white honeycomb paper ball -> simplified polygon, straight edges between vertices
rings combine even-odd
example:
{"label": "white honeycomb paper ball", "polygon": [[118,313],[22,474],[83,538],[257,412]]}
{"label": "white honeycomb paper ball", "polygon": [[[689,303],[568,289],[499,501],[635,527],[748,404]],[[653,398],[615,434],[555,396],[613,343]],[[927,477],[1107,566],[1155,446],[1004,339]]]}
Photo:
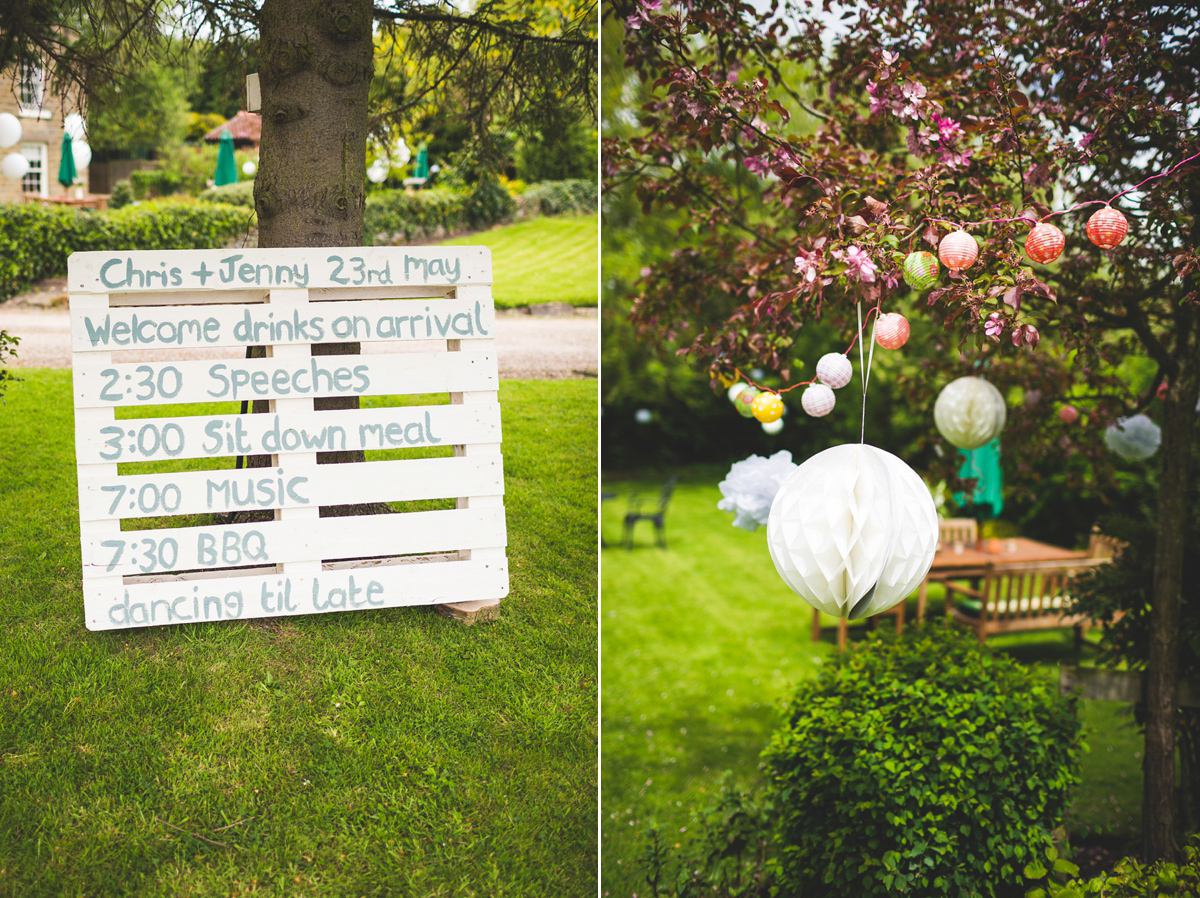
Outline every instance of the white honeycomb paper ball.
{"label": "white honeycomb paper ball", "polygon": [[979,377],[968,376],[959,378],[946,385],[937,398],[934,409],[935,424],[940,433],[954,446],[964,449],[978,448],[996,438],[1003,429],[1006,419],[1006,409],[1003,397],[993,385]]}
{"label": "white honeycomb paper ball", "polygon": [[890,609],[916,589],[930,569],[938,541],[937,515],[931,493],[913,469],[895,455],[866,444],[848,444],[829,448],[805,461],[783,482],[773,502],[766,527],[769,552],[780,576],[804,601],[827,614],[854,620]]}

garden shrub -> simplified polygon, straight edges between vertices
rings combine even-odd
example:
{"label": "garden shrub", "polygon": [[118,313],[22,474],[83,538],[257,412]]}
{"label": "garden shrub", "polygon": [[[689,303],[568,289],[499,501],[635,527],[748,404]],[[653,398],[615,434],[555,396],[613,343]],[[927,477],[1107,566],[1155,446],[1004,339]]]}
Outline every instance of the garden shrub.
{"label": "garden shrub", "polygon": [[435,187],[410,193],[403,190],[386,190],[374,191],[367,196],[364,217],[364,231],[369,244],[398,245],[420,240],[442,237],[467,227],[464,212],[465,194],[449,188]]}
{"label": "garden shrub", "polygon": [[516,206],[514,199],[504,187],[493,181],[484,180],[477,183],[467,198],[463,208],[468,226],[473,229],[481,229],[488,228],[512,216]]}
{"label": "garden shrub", "polygon": [[205,189],[199,195],[200,201],[209,202],[224,203],[253,209],[255,205],[254,194],[254,180],[249,180]]}
{"label": "garden shrub", "polygon": [[135,199],[130,181],[128,179],[119,181],[112,186],[107,205],[108,209],[113,210],[125,207],[133,203]]}
{"label": "garden shrub", "polygon": [[181,176],[176,172],[159,169],[147,169],[130,172],[130,182],[134,196],[138,200],[143,200],[149,198],[171,196],[181,191],[183,185]]}
{"label": "garden shrub", "polygon": [[863,643],[834,658],[815,680],[802,684],[789,706],[786,726],[774,735],[764,755],[779,819],[779,886],[783,895],[1007,896],[1023,894],[1028,885],[1025,868],[1053,854],[1052,831],[1059,825],[1070,788],[1077,780],[1080,726],[1072,699],[1060,696],[1052,682],[1008,658],[991,653],[968,636],[936,627]]}
{"label": "garden shrub", "polygon": [[522,192],[517,198],[516,216],[520,218],[528,217],[594,213],[598,205],[598,187],[596,181],[578,180],[567,180],[534,184]]}
{"label": "garden shrub", "polygon": [[1185,847],[1183,861],[1178,864],[1162,861],[1145,866],[1133,858],[1122,859],[1112,870],[1089,879],[1073,878],[1063,883],[1050,882],[1043,888],[1037,888],[1027,892],[1027,898],[1085,898],[1089,896],[1103,896],[1107,898],[1157,898],[1161,896],[1200,896],[1200,837],[1192,836],[1192,843]]}
{"label": "garden shrub", "polygon": [[0,205],[0,301],[9,298],[25,286],[46,278],[66,275],[67,256],[77,251],[195,249],[220,247],[247,231],[252,221],[246,209],[225,204],[162,200],[151,201],[114,210],[98,211],[43,206],[34,204]]}

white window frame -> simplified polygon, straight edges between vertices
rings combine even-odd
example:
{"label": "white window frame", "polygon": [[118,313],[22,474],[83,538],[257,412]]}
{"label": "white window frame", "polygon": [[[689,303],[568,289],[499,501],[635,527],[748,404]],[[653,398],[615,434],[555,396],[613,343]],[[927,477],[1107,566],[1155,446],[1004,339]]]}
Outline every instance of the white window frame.
{"label": "white window frame", "polygon": [[51,118],[51,112],[45,108],[46,92],[46,84],[45,71],[41,66],[22,64],[19,69],[17,89],[18,108],[20,117],[30,118],[47,119]]}
{"label": "white window frame", "polygon": [[20,151],[30,163],[30,170],[21,180],[21,186],[23,195],[39,196],[45,198],[49,196],[48,145],[44,143],[22,143],[20,147]]}

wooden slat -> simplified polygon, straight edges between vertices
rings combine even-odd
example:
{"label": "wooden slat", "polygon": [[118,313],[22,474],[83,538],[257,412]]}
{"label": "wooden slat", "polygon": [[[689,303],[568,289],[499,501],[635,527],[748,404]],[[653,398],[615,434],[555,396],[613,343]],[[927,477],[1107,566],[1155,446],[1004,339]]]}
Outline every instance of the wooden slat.
{"label": "wooden slat", "polygon": [[282,414],[195,416],[114,420],[112,408],[79,409],[76,422],[76,452],[79,463],[121,462],[299,453],[308,451],[401,449],[470,443],[499,444],[501,437],[500,409],[493,393],[489,404],[416,406],[320,412],[312,411],[310,399],[307,410]]}
{"label": "wooden slat", "polygon": [[331,343],[351,341],[398,342],[434,339],[457,339],[474,340],[494,338],[495,310],[490,298],[414,299],[289,303],[285,314],[276,302],[234,305],[103,308],[99,310],[71,309],[72,351],[79,352],[99,350],[134,350],[230,347],[260,345]]}
{"label": "wooden slat", "polygon": [[371,565],[290,577],[277,573],[195,579],[172,578],[163,582],[84,584],[85,618],[88,629],[97,630],[221,620],[244,619],[458,602],[469,596],[476,601],[499,599],[509,594],[507,563],[472,559],[381,566]]}
{"label": "wooden slat", "polygon": [[291,398],[406,394],[427,392],[498,389],[498,368],[494,352],[465,351],[358,356],[320,356],[289,365],[271,358],[235,360],[195,360],[133,364],[90,364],[76,355],[74,369],[74,391],[76,408]]}
{"label": "wooden slat", "polygon": [[127,519],[155,516],[234,512],[245,509],[252,510],[449,498],[474,495],[495,495],[504,491],[500,456],[392,460],[338,465],[284,465],[266,468],[80,478],[80,520]]}
{"label": "wooden slat", "polygon": [[507,541],[503,507],[410,512],[402,514],[320,518],[303,521],[273,521],[216,526],[165,528],[131,531],[105,530],[82,539],[84,572],[116,576],[303,561],[422,554],[446,551],[496,549],[502,553]]}
{"label": "wooden slat", "polygon": [[491,283],[490,251],[485,247],[370,247],[314,249],[283,249],[98,252],[73,253],[68,260],[68,288],[71,293],[110,294],[266,290],[282,287],[310,289],[372,287],[393,285],[448,286]]}

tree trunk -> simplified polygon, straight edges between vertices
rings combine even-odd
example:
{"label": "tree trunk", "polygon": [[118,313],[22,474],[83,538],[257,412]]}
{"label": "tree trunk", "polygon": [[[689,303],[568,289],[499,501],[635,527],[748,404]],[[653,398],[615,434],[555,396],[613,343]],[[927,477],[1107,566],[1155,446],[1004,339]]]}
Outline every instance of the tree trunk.
{"label": "tree trunk", "polygon": [[[261,247],[314,247],[357,246],[363,244],[369,87],[373,71],[372,4],[369,0],[264,0],[260,15],[261,158],[254,188]],[[359,353],[359,343],[312,345],[312,355],[351,355]],[[364,453],[355,451],[318,453],[318,464],[364,461]],[[359,408],[358,397],[315,399],[316,410]],[[321,515],[367,513],[377,510],[374,506],[321,508]]]}
{"label": "tree trunk", "polygon": [[1146,683],[1146,727],[1144,761],[1143,830],[1146,860],[1177,859],[1179,850],[1175,837],[1175,696],[1180,652],[1179,633],[1182,596],[1182,574],[1193,443],[1195,439],[1196,399],[1200,390],[1200,366],[1193,350],[1196,338],[1197,316],[1182,308],[1176,320],[1182,326],[1176,334],[1178,370],[1172,374],[1168,391],[1161,454],[1156,547]]}

